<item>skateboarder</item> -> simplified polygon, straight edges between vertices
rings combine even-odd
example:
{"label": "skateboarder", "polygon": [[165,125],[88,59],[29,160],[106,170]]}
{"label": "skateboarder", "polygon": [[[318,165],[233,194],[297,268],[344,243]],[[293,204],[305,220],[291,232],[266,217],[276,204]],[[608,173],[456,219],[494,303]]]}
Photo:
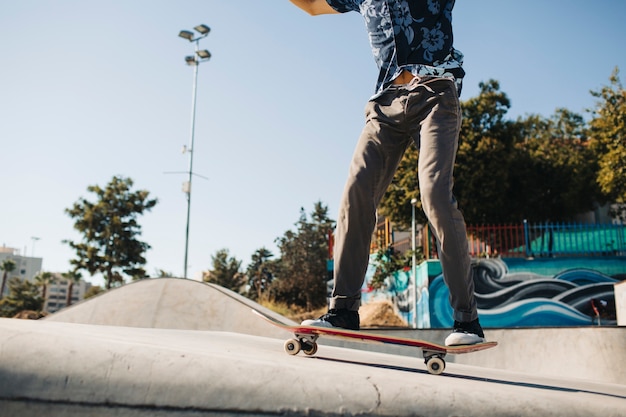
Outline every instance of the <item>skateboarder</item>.
{"label": "skateboarder", "polygon": [[[368,263],[371,237],[376,224],[376,209],[392,179],[405,150],[413,142],[419,151],[418,176],[422,206],[438,241],[439,255],[445,281],[450,291],[450,302],[454,312],[454,330],[445,340],[446,346],[484,343],[485,338],[478,320],[465,223],[452,192],[453,184],[453,167],[456,155],[461,118],[459,98],[464,71],[462,67],[463,54],[454,49],[451,17],[455,0],[290,0],[297,6],[312,15],[358,12],[364,16],[374,57],[380,71],[374,94],[367,104],[365,114],[366,123],[356,146],[339,210],[335,240],[334,267],[334,285],[328,313],[315,320],[306,320],[301,324],[359,330],[360,293]],[[356,68],[335,68],[347,76]]]}

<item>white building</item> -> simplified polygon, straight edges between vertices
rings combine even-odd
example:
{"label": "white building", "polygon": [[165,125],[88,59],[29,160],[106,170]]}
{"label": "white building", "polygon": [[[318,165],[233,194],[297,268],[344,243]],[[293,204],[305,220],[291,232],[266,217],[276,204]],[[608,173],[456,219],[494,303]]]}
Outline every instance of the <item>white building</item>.
{"label": "white building", "polygon": [[[0,264],[9,259],[15,262],[15,269],[7,274],[7,284],[4,290],[4,295],[8,295],[8,281],[14,277],[18,277],[23,280],[34,282],[34,277],[41,271],[43,258],[29,257],[20,255],[19,250],[18,249],[2,246],[0,249]],[[5,271],[0,271],[0,280],[4,272]]]}
{"label": "white building", "polygon": [[[41,272],[43,258],[30,257],[21,255],[18,249],[2,246],[0,249],[0,264],[6,260],[9,259],[15,262],[15,269],[7,274],[7,283],[6,283],[3,296],[9,295],[9,287],[8,283],[11,278],[15,277],[35,283],[35,276]],[[67,292],[69,288],[67,280],[63,277],[61,273],[53,273],[53,278],[50,283],[46,286],[46,296],[44,302],[43,311],[50,313],[57,311],[67,306]],[[74,283],[72,290],[71,305],[84,299],[85,292],[92,286],[81,279],[78,283]],[[4,272],[0,271],[0,280]]]}
{"label": "white building", "polygon": [[[67,307],[69,283],[60,273],[54,273],[54,278],[48,286],[47,284],[46,294],[46,298],[44,302],[43,311],[50,313],[53,313],[63,308]],[[70,303],[72,305],[84,299],[85,293],[92,285],[82,280],[81,280],[79,282],[75,282],[72,287],[72,291]]]}

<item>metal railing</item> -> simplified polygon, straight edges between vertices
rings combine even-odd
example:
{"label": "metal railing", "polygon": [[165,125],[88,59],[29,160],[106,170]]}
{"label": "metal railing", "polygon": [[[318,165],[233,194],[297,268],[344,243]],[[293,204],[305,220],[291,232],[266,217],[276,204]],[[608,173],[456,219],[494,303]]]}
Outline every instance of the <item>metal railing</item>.
{"label": "metal railing", "polygon": [[593,224],[571,223],[544,223],[530,224],[524,221],[525,237],[525,253],[527,257],[536,256],[621,256],[626,255],[626,226],[622,224]]}
{"label": "metal railing", "polygon": [[[580,256],[584,257],[603,256],[626,256],[626,224],[591,224],[559,222],[555,223],[532,223],[525,221],[520,224],[492,225],[467,225],[469,250],[472,257],[547,257]],[[422,244],[426,257],[430,259],[437,258],[435,237],[426,227]]]}

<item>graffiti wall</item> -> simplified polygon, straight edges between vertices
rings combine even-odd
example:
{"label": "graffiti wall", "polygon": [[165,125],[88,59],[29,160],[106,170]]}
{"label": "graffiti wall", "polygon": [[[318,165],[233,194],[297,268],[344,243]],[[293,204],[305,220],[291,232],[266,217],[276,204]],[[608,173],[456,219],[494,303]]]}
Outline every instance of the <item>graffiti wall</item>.
{"label": "graffiti wall", "polygon": [[[594,325],[616,325],[614,285],[624,278],[623,273],[608,274],[595,269],[578,266],[568,268],[566,263],[555,264],[552,268],[546,268],[546,264],[539,262],[534,264],[542,267],[542,273],[531,272],[533,263],[524,264],[524,271],[511,271],[504,259],[479,259],[474,261],[474,272],[475,290],[481,323],[485,327],[538,327]],[[433,265],[421,264],[417,273],[418,287],[414,292],[409,271],[397,271],[382,290],[373,292],[364,287],[363,302],[374,299],[385,298],[393,302],[397,311],[410,325],[416,323],[418,328],[449,328],[453,326],[452,312],[448,302],[448,290],[443,281],[441,270]],[[622,259],[614,271],[626,271],[626,260]]]}

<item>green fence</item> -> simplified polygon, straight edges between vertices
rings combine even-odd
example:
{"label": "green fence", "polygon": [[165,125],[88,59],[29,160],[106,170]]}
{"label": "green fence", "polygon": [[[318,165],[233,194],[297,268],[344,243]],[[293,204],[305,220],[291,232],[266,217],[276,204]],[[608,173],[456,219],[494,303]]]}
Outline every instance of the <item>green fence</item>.
{"label": "green fence", "polygon": [[[495,225],[468,225],[467,229],[470,253],[474,257],[496,256],[507,257],[527,257],[590,256],[626,256],[626,225],[622,224],[545,223],[532,223],[525,221],[519,224]],[[435,240],[431,233],[428,229],[424,247],[428,259],[437,258]]]}

